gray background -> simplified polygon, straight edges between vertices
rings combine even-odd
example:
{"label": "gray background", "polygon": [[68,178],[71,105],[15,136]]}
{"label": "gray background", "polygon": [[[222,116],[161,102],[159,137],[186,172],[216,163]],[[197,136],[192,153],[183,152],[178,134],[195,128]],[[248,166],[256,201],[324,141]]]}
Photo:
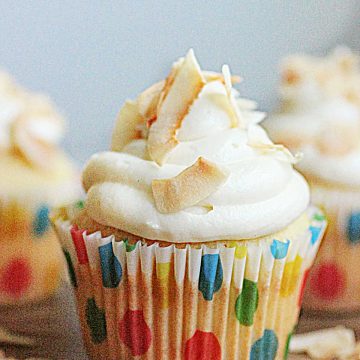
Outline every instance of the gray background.
{"label": "gray background", "polygon": [[358,50],[360,41],[360,0],[258,1],[173,1],[22,1],[0,0],[0,65],[9,71],[24,85],[34,90],[46,92],[53,98],[68,120],[68,133],[64,143],[65,148],[81,165],[91,153],[108,147],[115,116],[125,98],[133,97],[150,84],[166,75],[172,62],[193,46],[203,69],[220,70],[223,63],[229,63],[233,72],[241,75],[245,79],[239,88],[242,94],[258,101],[262,109],[269,110],[274,106],[276,98],[277,64],[280,58],[290,52],[304,51],[320,54],[338,44],[347,44]]}

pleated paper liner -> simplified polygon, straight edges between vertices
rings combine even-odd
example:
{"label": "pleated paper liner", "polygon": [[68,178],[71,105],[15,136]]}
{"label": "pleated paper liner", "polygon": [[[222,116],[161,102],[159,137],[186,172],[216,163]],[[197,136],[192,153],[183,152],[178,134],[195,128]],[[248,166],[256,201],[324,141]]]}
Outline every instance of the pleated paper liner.
{"label": "pleated paper liner", "polygon": [[61,248],[55,233],[51,227],[48,216],[49,208],[44,204],[40,205],[35,209],[29,209],[16,201],[9,199],[1,198],[0,204],[0,304],[20,304],[45,298],[53,294],[58,288],[61,281],[61,276],[65,274],[64,263],[61,256]]}
{"label": "pleated paper liner", "polygon": [[307,310],[318,310],[331,313],[338,315],[353,312],[360,312],[360,274],[359,270],[360,248],[360,191],[353,191],[317,186],[312,187],[313,202],[323,208],[326,213],[328,221],[328,227],[321,247],[310,275],[304,298],[304,308]]}
{"label": "pleated paper liner", "polygon": [[60,218],[54,220],[55,227],[62,243],[75,290],[85,343],[92,359],[187,359],[282,359],[286,354],[287,343],[297,321],[304,280],[316,254],[326,223],[321,213],[313,207],[299,219],[285,230],[273,236],[249,241],[235,241],[219,242],[216,246],[190,245],[180,248],[173,245],[164,247],[157,243],[148,246],[144,240],[132,244],[126,239],[115,239],[114,235],[103,238],[100,232],[90,234]]}

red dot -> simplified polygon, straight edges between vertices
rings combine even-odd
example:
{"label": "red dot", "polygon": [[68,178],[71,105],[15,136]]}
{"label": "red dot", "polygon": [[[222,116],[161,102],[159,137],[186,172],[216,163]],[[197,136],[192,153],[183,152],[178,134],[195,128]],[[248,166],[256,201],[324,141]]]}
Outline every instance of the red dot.
{"label": "red dot", "polygon": [[205,332],[198,330],[196,330],[195,334],[186,342],[185,347],[185,360],[221,360],[221,348],[218,340],[214,334],[210,332]]}
{"label": "red dot", "polygon": [[310,271],[310,269],[305,270],[305,271],[303,276],[301,285],[298,300],[298,306],[300,309],[303,300],[305,288],[309,275]]}
{"label": "red dot", "polygon": [[337,265],[329,263],[327,264],[322,264],[315,268],[312,274],[310,282],[310,286],[314,294],[320,298],[326,300],[331,300],[339,297],[342,293],[345,287],[345,277]]}
{"label": "red dot", "polygon": [[147,352],[151,344],[152,337],[150,329],[146,323],[144,318],[143,311],[139,310],[128,310],[119,324],[119,336],[121,340],[125,345],[129,347],[133,356],[143,355]]}
{"label": "red dot", "polygon": [[26,291],[29,287],[31,283],[31,269],[30,265],[26,259],[15,259],[10,262],[6,266],[2,273],[0,281],[0,290],[6,294],[15,298],[21,297]]}

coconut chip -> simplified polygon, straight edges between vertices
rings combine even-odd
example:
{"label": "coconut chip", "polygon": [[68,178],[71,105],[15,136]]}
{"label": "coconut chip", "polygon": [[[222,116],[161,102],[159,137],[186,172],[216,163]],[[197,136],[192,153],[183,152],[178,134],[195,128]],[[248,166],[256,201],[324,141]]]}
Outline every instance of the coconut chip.
{"label": "coconut chip", "polygon": [[164,213],[173,213],[197,204],[206,198],[214,192],[225,182],[228,177],[229,173],[215,164],[199,156],[197,161],[191,166],[187,168],[175,177],[168,179],[157,179],[152,181],[152,191],[156,206],[159,212]]}
{"label": "coconut chip", "polygon": [[338,325],[337,327],[315,331],[303,334],[294,335],[291,340],[289,348],[290,352],[295,353],[306,353],[313,359],[350,359],[355,357],[358,350],[356,346],[354,331]]}
{"label": "coconut chip", "polygon": [[302,154],[297,152],[295,156],[283,145],[279,144],[275,144],[270,140],[265,131],[265,130],[258,126],[254,125],[250,125],[248,129],[248,140],[247,144],[251,147],[257,150],[261,153],[265,155],[270,155],[281,161],[285,161],[294,164],[298,163],[302,158]]}
{"label": "coconut chip", "polygon": [[223,65],[222,69],[222,73],[224,78],[226,91],[230,105],[231,105],[232,113],[231,126],[234,128],[238,126],[242,121],[242,117],[236,101],[234,96],[232,92],[232,88],[231,75],[230,70],[228,65]]}
{"label": "coconut chip", "polygon": [[143,119],[139,112],[139,109],[137,103],[129,100],[127,100],[124,105],[121,109],[118,115],[113,133],[111,145],[111,150],[119,152],[130,142],[138,137],[139,133],[138,125],[143,121]]}
{"label": "coconut chip", "polygon": [[180,127],[183,120],[197,96],[205,84],[205,79],[202,73],[192,50],[190,50],[184,59],[176,64],[166,82],[160,98],[157,110],[157,119],[150,125],[148,140],[148,151],[151,159],[159,164],[163,164],[168,153],[177,145],[176,132]]}

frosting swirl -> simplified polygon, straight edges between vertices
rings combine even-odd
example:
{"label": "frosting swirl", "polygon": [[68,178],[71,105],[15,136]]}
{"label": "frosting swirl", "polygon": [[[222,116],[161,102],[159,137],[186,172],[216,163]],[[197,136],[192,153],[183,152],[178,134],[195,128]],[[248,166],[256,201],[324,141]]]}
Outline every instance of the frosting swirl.
{"label": "frosting swirl", "polygon": [[37,94],[30,94],[20,87],[5,73],[0,73],[0,152],[13,155],[24,160],[30,165],[43,168],[50,167],[52,163],[51,159],[55,151],[56,146],[62,137],[64,129],[64,123],[62,119],[55,110],[49,99],[46,96]]}
{"label": "frosting swirl", "polygon": [[[166,155],[165,160],[160,164],[149,154],[152,127],[159,119],[159,102],[165,104],[166,98],[179,100],[181,93],[173,92],[178,86],[176,78],[171,80],[170,90],[166,88],[170,79],[158,86],[161,95],[152,87],[139,96],[136,102],[131,103],[136,116],[127,108],[127,123],[136,123],[136,130],[131,138],[129,128],[123,130],[121,139],[114,133],[112,148],[118,150],[94,154],[83,171],[83,184],[87,192],[86,211],[90,217],[101,224],[117,228],[145,238],[178,242],[189,242],[254,238],[278,231],[287,226],[305,210],[309,201],[309,193],[307,184],[291,165],[293,158],[282,146],[272,144],[265,132],[257,123],[262,120],[264,114],[254,111],[255,103],[240,98],[238,92],[229,85],[230,77],[225,68],[224,75],[202,72],[204,83],[182,118],[173,138],[176,144]],[[159,180],[170,181],[193,165],[200,158],[204,158],[227,173],[226,180],[218,183],[210,194],[192,205],[170,213],[161,213],[155,205],[153,182]],[[210,176],[204,187],[213,185]],[[194,55],[190,52],[183,62],[188,61]],[[175,70],[180,78],[183,68]],[[191,187],[181,188],[191,194]],[[121,116],[126,113],[121,111],[118,123],[122,123]],[[149,111],[154,100],[156,105]],[[168,92],[164,101],[164,90]],[[143,111],[145,98],[147,105]],[[120,129],[117,124],[115,132]],[[128,136],[128,141],[122,140]]]}
{"label": "frosting swirl", "polygon": [[272,116],[265,124],[270,133],[275,140],[284,143],[292,149],[301,151],[304,155],[304,160],[297,166],[301,171],[323,181],[354,187],[360,187],[360,179],[358,175],[360,170],[360,77],[359,58],[344,48],[339,48],[327,57],[321,58],[299,55],[289,56],[282,64],[281,104],[280,111]]}

